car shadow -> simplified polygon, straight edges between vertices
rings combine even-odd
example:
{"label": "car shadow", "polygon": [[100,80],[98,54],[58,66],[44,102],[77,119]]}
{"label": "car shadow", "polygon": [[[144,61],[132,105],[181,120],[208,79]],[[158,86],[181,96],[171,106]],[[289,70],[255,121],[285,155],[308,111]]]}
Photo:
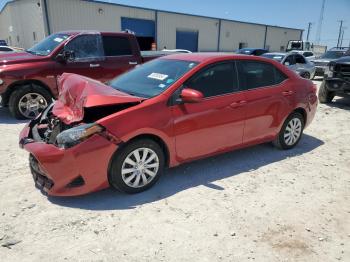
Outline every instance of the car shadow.
{"label": "car shadow", "polygon": [[7,108],[0,106],[0,124],[13,124],[26,123],[30,120],[18,120],[11,116],[10,112],[9,112],[8,108]]}
{"label": "car shadow", "polygon": [[218,180],[239,175],[243,173],[252,171],[275,162],[301,155],[307,153],[324,144],[324,142],[314,137],[305,134],[297,147],[291,150],[279,150],[271,146],[271,144],[263,144],[252,147],[234,151],[227,153],[186,164],[167,170],[164,175],[155,186],[147,191],[137,194],[132,195],[124,194],[108,189],[82,196],[74,197],[47,197],[54,204],[67,207],[91,210],[111,210],[132,209],[138,206],[163,199],[185,190],[199,186],[205,186],[214,190],[224,190],[226,189],[213,183]]}
{"label": "car shadow", "polygon": [[350,96],[340,97],[338,97],[336,96],[331,103],[326,104],[326,106],[333,108],[336,108],[350,110]]}

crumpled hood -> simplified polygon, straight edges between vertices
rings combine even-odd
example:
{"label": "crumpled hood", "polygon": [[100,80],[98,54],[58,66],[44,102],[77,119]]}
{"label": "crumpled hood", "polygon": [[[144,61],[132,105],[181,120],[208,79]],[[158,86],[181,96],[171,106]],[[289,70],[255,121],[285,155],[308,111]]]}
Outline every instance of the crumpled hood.
{"label": "crumpled hood", "polygon": [[116,90],[95,80],[75,74],[65,73],[59,78],[59,96],[53,108],[53,114],[66,124],[69,124],[83,120],[84,116],[84,108],[132,103],[141,103],[145,98],[136,97]]}
{"label": "crumpled hood", "polygon": [[23,63],[34,62],[38,61],[42,61],[48,59],[46,56],[39,56],[33,55],[29,53],[25,52],[8,52],[6,53],[1,53],[0,56],[0,65],[5,65]]}

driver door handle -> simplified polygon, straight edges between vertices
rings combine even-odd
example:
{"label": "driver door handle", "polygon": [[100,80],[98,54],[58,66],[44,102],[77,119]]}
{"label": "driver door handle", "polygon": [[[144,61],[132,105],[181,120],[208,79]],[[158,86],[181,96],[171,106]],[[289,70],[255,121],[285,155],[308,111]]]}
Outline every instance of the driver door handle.
{"label": "driver door handle", "polygon": [[295,92],[291,91],[284,91],[281,93],[285,96],[289,96],[293,94]]}
{"label": "driver door handle", "polygon": [[130,61],[129,64],[130,65],[137,65],[139,63],[137,62]]}
{"label": "driver door handle", "polygon": [[247,104],[247,101],[243,100],[239,100],[241,101],[236,101],[230,104],[231,109],[232,108],[235,108],[243,106]]}
{"label": "driver door handle", "polygon": [[100,67],[100,64],[90,64],[90,68],[93,68]]}

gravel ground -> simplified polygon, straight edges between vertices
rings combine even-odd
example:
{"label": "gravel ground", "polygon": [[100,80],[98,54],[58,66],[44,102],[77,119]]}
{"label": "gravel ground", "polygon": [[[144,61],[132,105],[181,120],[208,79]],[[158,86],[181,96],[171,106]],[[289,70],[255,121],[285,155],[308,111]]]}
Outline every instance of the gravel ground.
{"label": "gravel ground", "polygon": [[85,196],[72,198],[46,198],[34,187],[28,166],[28,154],[18,148],[18,133],[25,124],[9,117],[7,110],[0,108],[0,193],[0,255],[2,261],[269,261],[350,261],[350,99],[338,98],[334,104],[320,105],[315,120],[307,130],[298,147],[289,151],[279,151],[268,144],[260,145],[188,164],[169,170],[152,190],[136,195],[125,195],[107,190]]}

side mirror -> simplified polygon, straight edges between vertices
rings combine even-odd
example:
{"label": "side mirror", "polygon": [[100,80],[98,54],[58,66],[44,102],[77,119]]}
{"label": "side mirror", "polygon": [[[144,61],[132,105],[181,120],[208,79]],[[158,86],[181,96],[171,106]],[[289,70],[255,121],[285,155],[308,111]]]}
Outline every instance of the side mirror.
{"label": "side mirror", "polygon": [[75,52],[73,51],[68,50],[64,50],[62,53],[57,55],[56,58],[57,61],[61,62],[74,61],[75,59]]}
{"label": "side mirror", "polygon": [[201,92],[190,88],[187,88],[183,89],[180,95],[182,102],[187,103],[196,103],[201,102],[204,96]]}
{"label": "side mirror", "polygon": [[285,66],[289,66],[291,64],[287,61],[285,62],[284,63]]}

